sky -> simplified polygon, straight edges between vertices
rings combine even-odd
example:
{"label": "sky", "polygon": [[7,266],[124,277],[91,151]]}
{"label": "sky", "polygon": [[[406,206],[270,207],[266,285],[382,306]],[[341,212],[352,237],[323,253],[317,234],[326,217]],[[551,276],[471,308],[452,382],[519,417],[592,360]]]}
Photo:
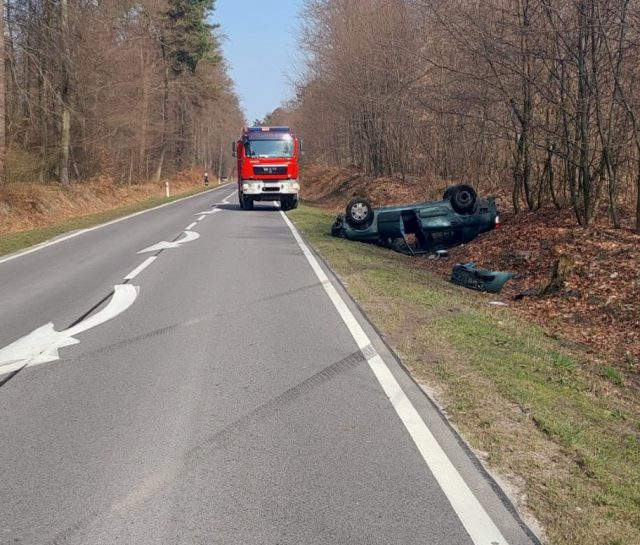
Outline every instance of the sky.
{"label": "sky", "polygon": [[298,22],[297,16],[305,0],[216,0],[213,22],[221,25],[219,32],[225,36],[222,41],[224,56],[230,65],[230,74],[234,82],[248,121],[250,124],[256,119],[261,119],[293,94],[287,78],[294,79],[294,62],[297,54],[296,33]]}

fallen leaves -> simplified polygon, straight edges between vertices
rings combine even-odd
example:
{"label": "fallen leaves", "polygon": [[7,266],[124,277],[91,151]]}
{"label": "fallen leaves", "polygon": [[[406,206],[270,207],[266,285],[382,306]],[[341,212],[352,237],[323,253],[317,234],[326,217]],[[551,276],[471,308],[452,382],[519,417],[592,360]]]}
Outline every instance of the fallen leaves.
{"label": "fallen leaves", "polygon": [[550,333],[556,333],[581,345],[590,353],[607,355],[625,370],[640,373],[640,236],[628,230],[615,230],[599,225],[589,228],[575,227],[571,212],[548,208],[534,213],[524,213],[507,218],[501,229],[485,234],[470,244],[450,250],[450,262],[425,262],[425,266],[439,269],[442,274],[448,274],[452,263],[470,261],[487,268],[515,272],[515,278],[504,287],[501,300],[513,299],[517,293],[543,287],[548,284],[554,261],[560,256],[568,256],[575,265],[566,281],[564,290],[555,295],[546,297],[528,297],[509,303],[512,308],[545,327]]}

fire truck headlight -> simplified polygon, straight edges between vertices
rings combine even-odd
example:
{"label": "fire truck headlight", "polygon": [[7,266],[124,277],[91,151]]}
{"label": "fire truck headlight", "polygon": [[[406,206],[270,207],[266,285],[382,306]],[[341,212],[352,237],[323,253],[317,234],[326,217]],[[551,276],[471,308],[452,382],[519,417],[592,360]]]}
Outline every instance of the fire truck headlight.
{"label": "fire truck headlight", "polygon": [[250,184],[246,183],[243,183],[242,185],[242,189],[245,190],[251,189],[250,188]]}

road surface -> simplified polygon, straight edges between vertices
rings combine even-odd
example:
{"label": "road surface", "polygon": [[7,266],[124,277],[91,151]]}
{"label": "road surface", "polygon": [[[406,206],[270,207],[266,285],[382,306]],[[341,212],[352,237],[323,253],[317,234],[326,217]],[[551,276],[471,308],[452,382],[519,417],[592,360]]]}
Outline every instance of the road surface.
{"label": "road surface", "polygon": [[61,239],[34,251],[0,260],[0,544],[212,544],[309,545],[314,544],[529,545],[536,542],[497,487],[390,353],[326,267],[320,263],[277,207],[258,202],[254,211],[240,211],[231,185]]}

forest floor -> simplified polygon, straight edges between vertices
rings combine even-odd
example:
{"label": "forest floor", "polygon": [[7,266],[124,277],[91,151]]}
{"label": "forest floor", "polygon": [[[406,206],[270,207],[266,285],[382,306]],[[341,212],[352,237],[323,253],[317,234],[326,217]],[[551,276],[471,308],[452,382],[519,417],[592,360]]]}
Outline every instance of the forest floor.
{"label": "forest floor", "polygon": [[183,172],[169,180],[171,197],[167,198],[165,192],[165,180],[158,183],[146,183],[127,185],[117,184],[106,178],[74,183],[67,189],[57,184],[11,183],[0,186],[0,256],[34,245],[71,230],[85,228],[145,209],[150,208],[205,189],[199,169]]}
{"label": "forest floor", "polygon": [[[630,262],[618,267],[616,259],[632,260],[639,238],[626,231],[607,236],[608,228],[600,227],[571,234],[575,227],[569,215],[549,210],[515,217],[508,213],[504,227],[450,252],[448,259],[414,258],[386,248],[332,237],[329,232],[334,218],[352,196],[363,193],[377,205],[439,198],[445,186],[434,188],[419,180],[372,179],[353,172],[308,169],[303,175],[303,205],[288,214],[327,263],[422,387],[429,393],[505,489],[530,525],[550,544],[564,545],[640,543],[640,486],[640,387],[634,350],[634,327],[627,321],[616,331],[591,296],[606,299],[612,295],[634,307],[637,283],[607,284],[632,270]],[[518,274],[500,296],[472,291],[447,282],[454,262],[474,260],[490,268],[506,268]],[[586,271],[570,276],[566,286],[572,293],[547,298],[527,297],[517,302],[511,297],[522,289],[546,284],[555,252],[569,252]],[[568,324],[579,315],[585,331],[598,333],[582,336],[579,327]],[[624,343],[624,352],[605,340],[610,334]],[[637,308],[628,308],[629,313],[616,320],[637,320]],[[515,251],[528,252],[516,262],[507,261]],[[499,299],[508,306],[492,305]],[[589,289],[589,296],[576,292]]]}
{"label": "forest floor", "polygon": [[[612,229],[604,213],[589,229],[577,226],[572,210],[547,207],[535,212],[528,212],[515,215],[508,197],[497,195],[497,203],[500,211],[501,227],[480,237],[471,243],[449,250],[447,259],[424,256],[413,258],[423,267],[448,279],[454,264],[472,262],[482,268],[513,272],[515,277],[505,285],[501,294],[491,298],[506,304],[520,315],[543,326],[547,334],[561,339],[566,345],[588,355],[593,362],[600,363],[607,374],[620,381],[626,379],[640,382],[640,236],[632,231],[630,221],[624,229]],[[403,181],[397,178],[373,178],[348,169],[330,169],[314,166],[306,169],[302,193],[303,201],[339,213],[353,196],[365,196],[376,206],[425,201],[440,198],[447,185],[413,177]],[[566,256],[572,267],[563,290],[552,296],[535,296],[535,291],[549,284],[554,262],[561,256]]]}

